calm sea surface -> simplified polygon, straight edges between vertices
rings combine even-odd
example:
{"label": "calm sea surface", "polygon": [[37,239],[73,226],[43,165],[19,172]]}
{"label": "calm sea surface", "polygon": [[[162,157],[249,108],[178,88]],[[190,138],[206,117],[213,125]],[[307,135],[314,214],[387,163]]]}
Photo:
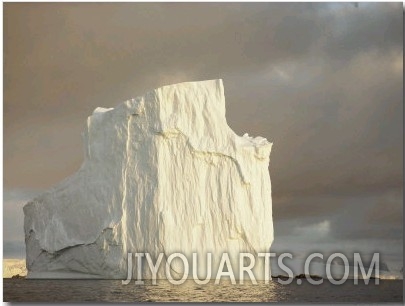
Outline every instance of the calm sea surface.
{"label": "calm sea surface", "polygon": [[369,303],[384,302],[403,302],[403,280],[380,280],[380,285],[375,285],[373,280],[367,285],[359,281],[359,285],[354,285],[352,279],[341,285],[333,285],[325,279],[322,285],[315,286],[310,284],[304,279],[300,286],[295,281],[288,285],[282,285],[274,280],[267,284],[261,282],[257,285],[253,285],[246,282],[242,285],[233,285],[226,281],[221,281],[221,285],[216,285],[212,282],[206,285],[198,285],[191,279],[180,285],[173,285],[166,281],[161,281],[156,285],[137,285],[133,282],[127,285],[122,285],[121,281],[113,280],[37,280],[15,279],[4,279],[4,301],[11,302],[43,302],[47,301],[54,302],[93,302],[97,301],[114,302],[164,302],[168,301],[183,302],[294,302],[365,302]]}

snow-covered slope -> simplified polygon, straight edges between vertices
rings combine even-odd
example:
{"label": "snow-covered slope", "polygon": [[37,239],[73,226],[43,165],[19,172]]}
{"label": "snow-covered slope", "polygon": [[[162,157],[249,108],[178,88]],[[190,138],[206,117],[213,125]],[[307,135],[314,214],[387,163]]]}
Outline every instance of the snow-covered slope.
{"label": "snow-covered slope", "polygon": [[[163,251],[167,256],[175,252],[186,254],[191,264],[191,254],[197,251],[203,263],[207,252],[213,252],[214,267],[224,251],[234,254],[244,251],[255,253],[268,251],[273,239],[271,187],[268,169],[270,152],[272,144],[260,137],[238,136],[228,127],[225,116],[225,100],[222,80],[182,83],[163,87],[149,92],[142,96],[122,103],[112,109],[97,108],[87,120],[87,127],[84,133],[85,155],[84,161],[79,171],[24,206],[28,277],[80,277],[125,278],[127,269],[127,253],[147,252],[154,256]],[[173,261],[173,271],[181,270],[181,260],[179,267]]]}

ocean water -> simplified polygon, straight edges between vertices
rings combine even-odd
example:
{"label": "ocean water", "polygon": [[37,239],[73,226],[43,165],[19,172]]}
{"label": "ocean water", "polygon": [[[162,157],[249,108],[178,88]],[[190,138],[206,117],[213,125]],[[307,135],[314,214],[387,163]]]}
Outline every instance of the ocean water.
{"label": "ocean water", "polygon": [[291,303],[304,302],[340,302],[363,303],[393,302],[401,303],[403,299],[403,280],[381,280],[377,286],[372,279],[367,286],[360,280],[358,285],[353,285],[353,280],[349,280],[341,285],[334,285],[325,279],[323,284],[316,286],[312,285],[304,279],[299,286],[295,279],[290,285],[283,285],[274,280],[267,284],[260,282],[256,285],[249,283],[233,285],[228,281],[223,280],[218,286],[211,282],[206,285],[198,285],[192,280],[188,280],[181,285],[173,285],[166,281],[160,281],[155,285],[145,282],[145,285],[135,285],[134,281],[127,285],[122,285],[120,280],[39,280],[17,279],[4,279],[4,293],[3,300],[9,302],[127,302],[287,302]]}

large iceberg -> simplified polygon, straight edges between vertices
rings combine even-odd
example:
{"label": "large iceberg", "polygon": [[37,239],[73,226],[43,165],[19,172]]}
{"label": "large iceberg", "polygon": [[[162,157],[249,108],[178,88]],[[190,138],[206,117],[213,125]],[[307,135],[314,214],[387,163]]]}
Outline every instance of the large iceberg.
{"label": "large iceberg", "polygon": [[[29,278],[105,278],[126,279],[128,253],[145,252],[156,258],[160,252],[165,254],[163,263],[171,253],[180,252],[192,261],[192,253],[197,253],[203,276],[207,251],[212,253],[213,267],[217,266],[223,252],[227,252],[231,257],[244,251],[256,255],[260,252],[268,252],[273,239],[271,185],[268,168],[271,145],[264,137],[237,136],[227,124],[225,114],[225,100],[222,79],[197,82],[189,82],[166,86],[151,91],[142,96],[124,102],[113,108],[97,108],[87,120],[87,125],[83,134],[85,155],[83,164],[77,172],[24,206],[25,222],[26,260]],[[181,262],[173,261],[173,271],[181,270]],[[148,276],[148,267],[145,263],[142,268]],[[164,268],[157,276],[164,278]]]}

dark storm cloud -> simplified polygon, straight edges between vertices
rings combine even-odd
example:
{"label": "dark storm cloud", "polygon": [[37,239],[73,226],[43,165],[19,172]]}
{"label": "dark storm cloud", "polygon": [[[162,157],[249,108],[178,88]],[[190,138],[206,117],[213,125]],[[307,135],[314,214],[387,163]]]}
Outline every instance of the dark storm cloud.
{"label": "dark storm cloud", "polygon": [[337,214],[331,223],[331,236],[338,240],[343,239],[357,240],[362,239],[379,240],[390,240],[397,241],[400,245],[403,238],[402,223],[403,207],[397,203],[402,202],[402,192],[390,192],[388,193],[366,197],[347,203],[347,205],[343,205],[340,214]]}
{"label": "dark storm cloud", "polygon": [[16,258],[20,259],[25,258],[25,245],[24,240],[19,239],[21,240],[15,241],[4,241],[3,246],[3,250],[4,250],[3,254],[3,258]]}
{"label": "dark storm cloud", "polygon": [[353,14],[348,19],[344,16],[329,16],[335,19],[340,17],[340,25],[335,31],[335,35],[333,39],[329,39],[326,45],[326,53],[330,56],[341,59],[347,57],[349,57],[361,52],[377,51],[383,54],[391,48],[402,48],[402,18],[401,14],[391,14],[393,9],[399,11],[399,7],[387,5],[379,7],[377,12],[372,5],[367,4],[359,9],[355,9]]}
{"label": "dark storm cloud", "polygon": [[109,3],[5,3],[4,8],[4,181],[6,190],[16,188],[47,188],[77,170],[81,164],[83,148],[80,135],[86,118],[96,106],[112,107],[124,100],[163,85],[184,81],[223,78],[227,103],[227,121],[238,134],[261,135],[274,142],[270,168],[273,188],[273,202],[276,234],[295,235],[298,227],[316,232],[317,225],[329,228],[326,239],[362,239],[376,235],[396,242],[403,225],[398,220],[398,214],[402,212],[402,177],[403,49],[402,4],[359,3],[358,7],[349,3],[300,4],[292,3],[184,3],[180,4],[130,3],[113,4]]}
{"label": "dark storm cloud", "polygon": [[[291,110],[284,122],[279,122],[290,128],[280,138],[278,142],[282,143],[282,137],[287,149],[282,156],[273,156],[273,166],[280,180],[274,182],[275,189],[281,194],[311,195],[322,193],[341,195],[345,194],[376,193],[389,189],[402,187],[402,75],[392,75],[390,66],[391,56],[386,59],[372,55],[358,58],[336,72],[328,69],[321,71],[319,82],[312,87],[312,91],[299,96],[298,92],[281,93],[281,108],[289,104]],[[289,159],[288,167],[280,165],[275,158]]]}

